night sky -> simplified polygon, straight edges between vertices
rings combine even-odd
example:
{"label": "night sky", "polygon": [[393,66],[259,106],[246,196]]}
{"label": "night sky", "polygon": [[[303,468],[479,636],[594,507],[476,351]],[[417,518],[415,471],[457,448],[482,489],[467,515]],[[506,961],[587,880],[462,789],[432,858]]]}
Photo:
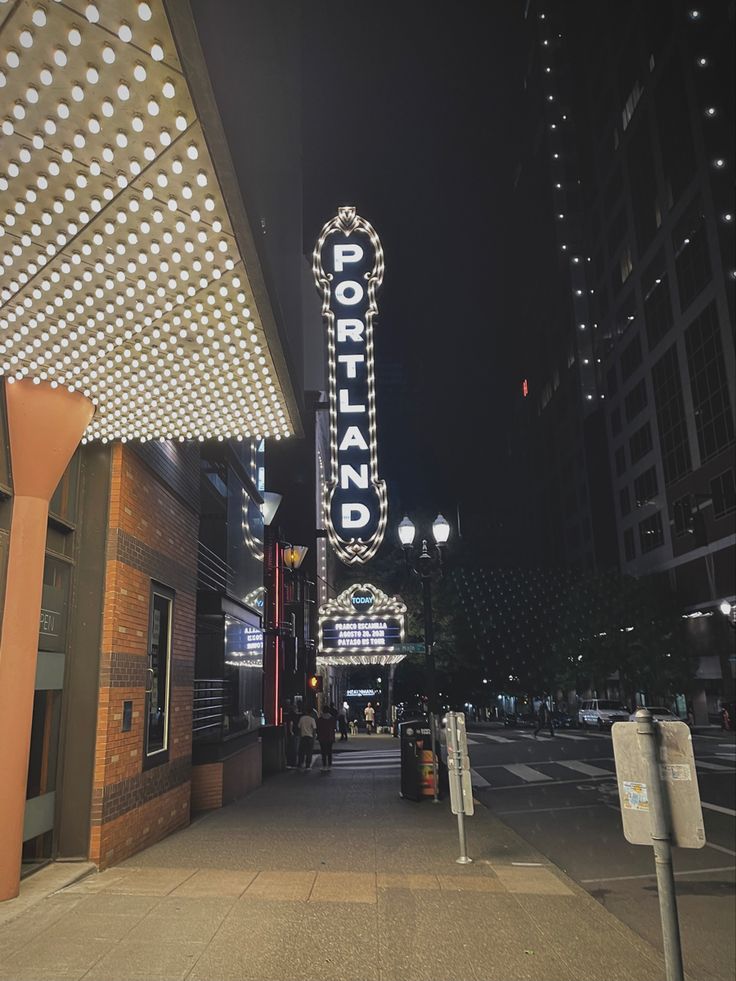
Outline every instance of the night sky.
{"label": "night sky", "polygon": [[517,380],[509,375],[507,351],[513,316],[508,247],[512,175],[518,156],[515,108],[520,98],[524,64],[521,4],[507,0],[480,3],[438,4],[409,0],[365,3],[341,0],[317,0],[302,7],[304,211],[305,249],[310,249],[323,224],[343,204],[352,204],[376,227],[386,254],[386,272],[379,298],[379,318],[376,336],[378,385],[379,467],[401,509],[445,510],[451,516],[458,500],[470,510],[491,502],[498,455],[504,441],[504,414]]}

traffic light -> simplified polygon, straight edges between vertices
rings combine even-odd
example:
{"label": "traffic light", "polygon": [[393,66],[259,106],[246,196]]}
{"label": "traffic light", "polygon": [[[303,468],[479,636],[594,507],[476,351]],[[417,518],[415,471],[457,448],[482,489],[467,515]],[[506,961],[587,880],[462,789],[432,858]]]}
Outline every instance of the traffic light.
{"label": "traffic light", "polygon": [[323,676],[318,674],[310,676],[308,682],[310,691],[315,693],[319,693],[323,692]]}

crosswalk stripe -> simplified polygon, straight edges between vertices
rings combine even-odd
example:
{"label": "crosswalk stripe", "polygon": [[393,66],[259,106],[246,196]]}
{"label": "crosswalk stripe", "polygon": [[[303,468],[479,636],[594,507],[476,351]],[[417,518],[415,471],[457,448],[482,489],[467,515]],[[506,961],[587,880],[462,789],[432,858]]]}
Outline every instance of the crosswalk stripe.
{"label": "crosswalk stripe", "polygon": [[504,768],[516,776],[520,777],[525,782],[551,781],[551,777],[525,764],[505,764]]}
{"label": "crosswalk stripe", "polygon": [[587,731],[586,734],[587,737],[603,739],[611,739],[611,734],[609,729],[609,732]]}
{"label": "crosswalk stripe", "polygon": [[583,774],[587,776],[615,776],[615,773],[593,765],[578,761],[564,761],[558,760],[554,761],[555,765],[562,766],[572,770]]}
{"label": "crosswalk stripe", "polygon": [[586,741],[587,736],[575,735],[568,733],[563,733],[558,730],[555,733],[555,737],[558,738],[576,741]]}
{"label": "crosswalk stripe", "polygon": [[733,766],[728,766],[721,764],[710,763],[698,760],[696,760],[696,768],[701,768],[709,770],[732,772],[734,771]]}
{"label": "crosswalk stripe", "polygon": [[[396,763],[394,764],[370,764],[362,765],[342,764],[338,766],[339,769],[346,770],[393,770],[400,769],[401,763]],[[336,766],[333,762],[333,767]]]}
{"label": "crosswalk stripe", "polygon": [[476,733],[484,738],[497,743],[511,743],[515,741],[509,738],[488,733]]}
{"label": "crosswalk stripe", "polygon": [[489,782],[476,771],[475,769],[471,768],[471,782],[473,787],[483,788],[491,786]]}

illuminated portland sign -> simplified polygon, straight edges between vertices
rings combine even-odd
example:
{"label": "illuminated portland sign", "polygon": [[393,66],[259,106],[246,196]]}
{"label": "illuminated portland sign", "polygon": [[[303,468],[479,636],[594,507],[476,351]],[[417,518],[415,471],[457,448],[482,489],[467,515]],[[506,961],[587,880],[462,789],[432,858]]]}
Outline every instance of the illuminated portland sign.
{"label": "illuminated portland sign", "polygon": [[372,585],[353,585],[319,609],[318,652],[322,655],[353,653],[390,652],[402,645],[404,638],[406,605],[396,597],[391,598]]}
{"label": "illuminated portland sign", "polygon": [[384,261],[380,241],[374,229],[350,207],[340,207],[337,216],[324,226],[313,255],[313,275],[322,299],[322,312],[327,326],[329,371],[330,462],[323,500],[324,518],[330,542],[339,558],[347,564],[365,563],[374,556],[384,536],[387,518],[386,486],[378,475],[376,427],[373,326],[378,311],[375,294],[383,279]]}

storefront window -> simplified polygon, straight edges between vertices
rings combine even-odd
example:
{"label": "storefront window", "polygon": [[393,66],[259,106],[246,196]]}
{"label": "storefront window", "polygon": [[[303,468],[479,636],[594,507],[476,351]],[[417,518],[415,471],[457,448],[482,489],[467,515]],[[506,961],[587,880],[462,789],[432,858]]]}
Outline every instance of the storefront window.
{"label": "storefront window", "polygon": [[153,757],[164,752],[168,744],[168,722],[170,695],[170,672],[173,593],[164,587],[153,585],[151,592],[151,602],[149,628],[149,640],[146,697],[146,757]]}
{"label": "storefront window", "polygon": [[254,623],[248,623],[230,616],[224,616],[224,675],[226,686],[224,732],[243,732],[259,727],[261,723],[262,693],[263,637],[261,626]]}
{"label": "storefront window", "polygon": [[77,510],[76,504],[80,461],[79,451],[77,451],[67,467],[50,501],[49,511],[52,516],[60,518],[64,522],[71,524],[75,523]]}

